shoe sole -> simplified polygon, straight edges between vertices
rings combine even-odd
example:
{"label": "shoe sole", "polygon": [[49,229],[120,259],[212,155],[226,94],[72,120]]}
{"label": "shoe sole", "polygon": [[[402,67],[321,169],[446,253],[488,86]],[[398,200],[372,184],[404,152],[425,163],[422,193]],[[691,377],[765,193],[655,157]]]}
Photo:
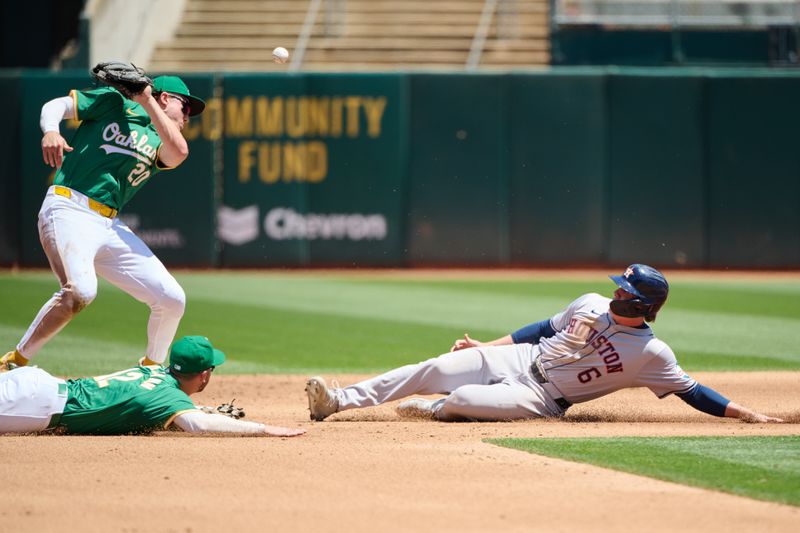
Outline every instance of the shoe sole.
{"label": "shoe sole", "polygon": [[433,420],[434,418],[431,412],[426,410],[418,409],[408,409],[406,410],[397,410],[396,412],[400,418],[406,419],[427,420]]}
{"label": "shoe sole", "polygon": [[316,415],[314,414],[313,405],[315,403],[314,399],[319,398],[323,388],[319,380],[315,378],[311,378],[306,383],[305,391],[307,394],[309,404],[310,418],[313,421],[323,421],[327,416]]}
{"label": "shoe sole", "polygon": [[433,412],[430,408],[422,407],[415,405],[408,406],[399,406],[394,410],[400,418],[413,419],[420,419],[433,420],[434,416]]}

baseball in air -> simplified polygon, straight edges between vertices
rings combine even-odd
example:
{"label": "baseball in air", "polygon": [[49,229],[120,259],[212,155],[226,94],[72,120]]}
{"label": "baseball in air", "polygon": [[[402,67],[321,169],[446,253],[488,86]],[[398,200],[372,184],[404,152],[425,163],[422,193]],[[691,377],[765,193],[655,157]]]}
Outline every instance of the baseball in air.
{"label": "baseball in air", "polygon": [[282,47],[278,47],[273,50],[272,56],[275,63],[285,63],[289,57],[289,53],[286,48]]}

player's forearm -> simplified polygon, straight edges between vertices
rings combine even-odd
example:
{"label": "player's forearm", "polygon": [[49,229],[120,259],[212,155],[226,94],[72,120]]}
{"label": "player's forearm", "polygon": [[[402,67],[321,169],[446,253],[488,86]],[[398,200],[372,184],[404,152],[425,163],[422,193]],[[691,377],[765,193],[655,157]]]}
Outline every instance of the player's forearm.
{"label": "player's forearm", "polygon": [[677,396],[696,409],[714,416],[736,418],[746,422],[783,422],[782,419],[767,416],[756,412],[729,400],[712,389],[698,383],[691,389],[683,393],[678,393]]}
{"label": "player's forearm", "polygon": [[189,153],[188,145],[180,130],[173,120],[168,117],[158,104],[154,97],[150,96],[151,97],[138,101],[144,107],[150,118],[153,125],[156,129],[162,142],[161,148],[159,152],[159,158],[165,164],[171,167],[177,166],[187,158]]}
{"label": "player's forearm", "polygon": [[175,418],[174,423],[183,430],[192,433],[225,433],[248,434],[266,434],[266,425],[248,421],[237,420],[220,414],[211,414],[198,411],[196,412],[184,413]]}
{"label": "player's forearm", "polygon": [[491,341],[482,343],[485,346],[500,346],[514,344],[514,340],[510,334]]}
{"label": "player's forearm", "polygon": [[518,330],[511,334],[512,343],[518,344],[523,343],[538,344],[541,338],[547,338],[552,337],[556,333],[551,324],[549,318],[536,323],[530,324]]}
{"label": "player's forearm", "polygon": [[714,416],[722,417],[726,416],[727,407],[732,402],[714,390],[697,382],[689,391],[675,394],[680,398],[695,409]]}
{"label": "player's forearm", "polygon": [[219,414],[210,414],[198,410],[179,414],[174,421],[175,425],[185,431],[193,434],[206,433],[232,434],[262,436],[269,436],[288,437],[302,435],[306,431],[302,429],[294,429],[267,425],[254,422],[238,420]]}
{"label": "player's forearm", "polygon": [[761,414],[738,404],[734,402],[730,402],[727,406],[725,412],[725,417],[737,418],[745,422],[752,423],[785,422],[782,419]]}
{"label": "player's forearm", "polygon": [[41,110],[40,117],[40,127],[43,134],[53,131],[58,133],[60,130],[59,124],[64,119],[70,119],[74,117],[74,104],[73,100],[69,95],[51,100],[44,104]]}
{"label": "player's forearm", "polygon": [[732,418],[742,418],[753,412],[745,408],[739,405],[734,402],[730,402],[725,409],[724,416]]}

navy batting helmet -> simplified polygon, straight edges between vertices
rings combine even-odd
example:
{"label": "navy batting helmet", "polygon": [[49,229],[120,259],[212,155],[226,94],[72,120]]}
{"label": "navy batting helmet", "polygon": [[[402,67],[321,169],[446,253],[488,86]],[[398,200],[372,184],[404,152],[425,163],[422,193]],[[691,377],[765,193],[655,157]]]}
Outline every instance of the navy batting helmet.
{"label": "navy batting helmet", "polygon": [[621,276],[609,276],[616,285],[635,297],[628,300],[613,300],[610,306],[613,313],[624,317],[644,317],[647,322],[655,321],[656,315],[667,299],[669,288],[668,284],[663,274],[654,268],[643,264],[633,264],[628,267]]}

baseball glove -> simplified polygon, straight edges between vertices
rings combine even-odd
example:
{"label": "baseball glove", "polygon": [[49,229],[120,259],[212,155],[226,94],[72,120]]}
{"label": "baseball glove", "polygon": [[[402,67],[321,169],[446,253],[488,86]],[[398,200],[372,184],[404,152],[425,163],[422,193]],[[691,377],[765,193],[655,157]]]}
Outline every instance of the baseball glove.
{"label": "baseball glove", "polygon": [[119,61],[100,62],[92,68],[91,73],[96,79],[106,84],[115,88],[127,98],[140,94],[149,85],[153,83],[150,77],[147,76],[144,70],[130,63]]}
{"label": "baseball glove", "polygon": [[221,414],[235,419],[239,419],[245,417],[245,412],[243,408],[234,405],[235,398],[228,403],[224,403],[216,407],[200,407],[205,412],[211,414]]}

